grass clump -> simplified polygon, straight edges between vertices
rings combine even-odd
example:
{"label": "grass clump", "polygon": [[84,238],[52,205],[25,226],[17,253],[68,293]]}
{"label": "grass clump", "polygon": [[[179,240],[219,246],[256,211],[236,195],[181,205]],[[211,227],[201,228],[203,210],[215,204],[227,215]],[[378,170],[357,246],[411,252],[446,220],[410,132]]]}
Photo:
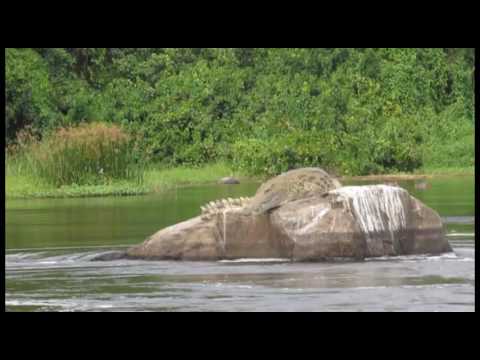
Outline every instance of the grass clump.
{"label": "grass clump", "polygon": [[93,122],[67,128],[60,128],[45,136],[40,142],[31,131],[25,132],[18,137],[17,145],[9,149],[12,165],[9,170],[14,175],[24,174],[57,187],[75,185],[106,185],[118,180],[128,180],[140,184],[143,180],[143,170],[142,161],[137,160],[136,140],[117,126],[98,122]]}

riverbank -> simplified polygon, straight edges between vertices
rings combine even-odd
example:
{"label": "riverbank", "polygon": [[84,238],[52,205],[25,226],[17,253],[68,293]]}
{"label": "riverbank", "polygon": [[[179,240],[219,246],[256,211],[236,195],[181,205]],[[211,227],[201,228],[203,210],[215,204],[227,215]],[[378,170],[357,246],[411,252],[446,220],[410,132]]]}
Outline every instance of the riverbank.
{"label": "riverbank", "polygon": [[475,175],[475,167],[457,167],[455,168],[425,168],[417,170],[412,173],[404,173],[404,172],[389,174],[380,174],[360,176],[346,176],[338,178],[341,180],[376,180],[380,181],[403,180],[411,180],[428,178],[450,176],[471,176]]}
{"label": "riverbank", "polygon": [[[219,163],[197,168],[190,168],[184,167],[161,169],[156,168],[146,169],[143,184],[126,181],[114,181],[108,184],[100,185],[72,185],[56,188],[40,180],[23,174],[7,173],[5,180],[6,199],[56,198],[79,197],[114,196],[142,195],[152,193],[157,193],[180,187],[186,187],[213,184],[217,183],[220,178],[233,175],[242,181],[261,181],[262,179],[247,176],[234,171],[226,164]],[[378,181],[405,180],[446,176],[471,176],[475,174],[474,166],[463,168],[431,168],[418,170],[414,173],[405,173],[359,176],[340,177],[340,181],[351,180],[373,180]]]}
{"label": "riverbank", "polygon": [[162,169],[155,168],[147,169],[144,175],[144,180],[142,184],[121,180],[101,185],[72,185],[56,188],[49,184],[40,180],[24,174],[12,173],[7,173],[5,180],[5,184],[6,198],[10,199],[83,197],[142,195],[152,193],[156,193],[180,187],[204,185],[217,183],[220,178],[228,176],[234,176],[240,179],[240,181],[255,181],[256,179],[248,177],[233,171],[230,167],[223,163],[219,163],[197,168],[192,168],[182,167]]}

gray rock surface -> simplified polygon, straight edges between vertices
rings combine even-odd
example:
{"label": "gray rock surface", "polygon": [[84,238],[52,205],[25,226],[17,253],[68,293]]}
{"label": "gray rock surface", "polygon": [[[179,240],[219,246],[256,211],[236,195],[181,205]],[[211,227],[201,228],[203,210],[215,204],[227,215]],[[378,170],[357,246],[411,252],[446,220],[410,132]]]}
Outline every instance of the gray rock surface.
{"label": "gray rock surface", "polygon": [[126,255],[130,258],[190,260],[212,260],[246,258],[289,258],[295,261],[317,261],[341,258],[361,259],[371,257],[416,254],[436,254],[453,251],[445,237],[442,221],[438,214],[413,197],[405,190],[399,187],[380,185],[342,187],[338,181],[328,176],[323,170],[310,168],[291,171],[270,180],[261,186],[253,198],[227,199],[212,202],[203,207],[201,215],[158,231],[141,244],[128,249]]}
{"label": "gray rock surface", "polygon": [[219,183],[224,184],[239,184],[240,182],[237,178],[231,177],[224,177],[219,180]]}

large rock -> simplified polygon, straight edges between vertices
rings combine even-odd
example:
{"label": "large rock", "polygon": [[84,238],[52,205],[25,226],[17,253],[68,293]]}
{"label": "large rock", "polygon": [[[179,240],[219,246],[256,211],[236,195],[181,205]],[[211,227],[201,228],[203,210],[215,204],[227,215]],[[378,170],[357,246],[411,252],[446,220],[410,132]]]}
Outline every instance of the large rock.
{"label": "large rock", "polygon": [[262,185],[252,199],[226,199],[210,203],[203,207],[200,216],[160,230],[143,243],[127,250],[127,257],[148,259],[209,260],[244,258],[289,258],[296,261],[315,261],[342,258],[362,259],[366,257],[389,256],[424,253],[435,254],[452,251],[444,235],[443,225],[438,214],[413,197],[405,189],[385,185],[341,187],[339,182],[329,177],[320,169],[300,169],[279,176]]}
{"label": "large rock", "polygon": [[214,260],[219,258],[222,253],[221,244],[216,222],[212,221],[203,221],[200,217],[196,217],[189,220],[173,225],[161,230],[154,234],[144,242],[127,250],[128,257],[148,259],[196,260],[198,259],[207,260]]}
{"label": "large rock", "polygon": [[411,204],[413,226],[415,230],[412,237],[404,243],[405,245],[403,250],[405,254],[422,254],[426,253],[437,254],[453,251],[446,238],[442,221],[439,215],[433,210],[422,203],[411,195]]}
{"label": "large rock", "polygon": [[317,260],[333,258],[356,258],[418,254],[424,253],[435,254],[453,251],[444,235],[443,225],[438,214],[410,195],[406,190],[396,187],[379,185],[373,186],[342,187],[329,192],[321,197],[314,197],[289,203],[270,214],[272,226],[281,229],[294,243],[292,260]]}
{"label": "large rock", "polygon": [[324,260],[338,258],[355,258],[360,259],[365,257],[367,253],[365,241],[360,228],[351,213],[340,207],[335,203],[330,202],[328,198],[313,197],[306,199],[298,200],[285,205],[275,211],[271,215],[271,226],[277,229],[292,242],[292,251],[290,255],[291,260],[301,261]]}
{"label": "large rock", "polygon": [[207,220],[197,217],[166,228],[157,232],[143,243],[127,250],[127,256],[131,258],[189,260],[211,260],[245,258],[259,258],[272,257],[281,258],[290,257],[293,245],[290,239],[282,234],[277,228],[270,226],[269,215],[257,216],[248,215],[239,210],[233,210],[212,216]]}

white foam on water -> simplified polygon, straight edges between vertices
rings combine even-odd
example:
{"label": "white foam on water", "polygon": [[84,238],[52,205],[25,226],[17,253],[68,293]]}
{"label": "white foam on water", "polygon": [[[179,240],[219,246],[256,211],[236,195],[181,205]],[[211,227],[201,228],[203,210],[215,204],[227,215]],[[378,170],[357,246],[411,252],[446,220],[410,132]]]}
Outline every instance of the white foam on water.
{"label": "white foam on water", "polygon": [[458,236],[467,237],[475,237],[475,233],[449,233],[445,235],[448,237],[454,237]]}
{"label": "white foam on water", "polygon": [[111,304],[101,304],[103,305],[98,305],[95,307],[100,308],[113,308],[113,305]]}
{"label": "white foam on water", "polygon": [[386,261],[384,260],[392,261],[399,260],[407,262],[428,261],[438,261],[454,259],[457,261],[470,261],[468,260],[464,260],[464,258],[460,258],[455,252],[450,252],[439,255],[419,254],[408,255],[390,256],[371,257],[365,258],[365,261]]}
{"label": "white foam on water", "polygon": [[475,260],[474,258],[464,257],[465,258],[461,258],[457,259],[457,261],[466,262],[474,262]]}
{"label": "white foam on water", "polygon": [[291,260],[292,259],[284,258],[238,258],[240,259],[228,260],[220,260],[217,262],[222,263],[245,263],[254,262],[252,263],[261,262],[290,262]]}
{"label": "white foam on water", "polygon": [[82,246],[60,247],[46,247],[30,248],[6,249],[6,252],[13,252],[34,251],[41,251],[62,250],[67,250],[80,249],[78,250],[86,249],[90,249],[111,248],[123,248],[133,246],[130,244],[125,244],[121,245],[106,245],[86,246]]}
{"label": "white foam on water", "polygon": [[448,253],[447,253],[439,255],[428,256],[428,254],[425,258],[425,260],[430,261],[436,261],[446,259],[457,259],[459,258],[455,252],[450,252]]}
{"label": "white foam on water", "polygon": [[347,201],[347,207],[351,205],[351,209],[359,223],[361,230],[365,235],[367,240],[367,244],[372,245],[374,240],[371,234],[385,232],[389,232],[393,245],[394,239],[394,232],[406,229],[406,212],[401,199],[407,191],[401,188],[384,185],[370,185],[366,186],[350,186],[342,187],[329,192],[338,195]]}
{"label": "white foam on water", "polygon": [[71,308],[78,307],[81,303],[66,300],[62,301],[56,300],[5,300],[5,306],[29,306],[50,307],[54,307]]}

